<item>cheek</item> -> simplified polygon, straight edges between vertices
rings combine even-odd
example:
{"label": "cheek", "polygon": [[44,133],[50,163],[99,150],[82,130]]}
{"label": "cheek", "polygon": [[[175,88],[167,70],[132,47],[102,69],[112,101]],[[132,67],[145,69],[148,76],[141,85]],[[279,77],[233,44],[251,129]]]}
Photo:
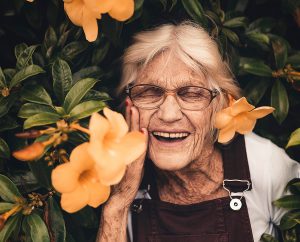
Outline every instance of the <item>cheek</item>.
{"label": "cheek", "polygon": [[146,128],[148,129],[151,118],[154,112],[150,110],[144,110],[140,109],[138,110],[139,112],[139,120],[140,128]]}

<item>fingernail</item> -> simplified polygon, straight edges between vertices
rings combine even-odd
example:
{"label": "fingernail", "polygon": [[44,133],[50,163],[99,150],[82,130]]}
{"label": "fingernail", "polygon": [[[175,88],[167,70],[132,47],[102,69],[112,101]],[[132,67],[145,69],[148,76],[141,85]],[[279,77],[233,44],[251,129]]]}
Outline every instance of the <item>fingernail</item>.
{"label": "fingernail", "polygon": [[132,114],[132,108],[130,108],[130,114]]}
{"label": "fingernail", "polygon": [[147,132],[145,128],[141,128],[140,131],[141,133],[146,134]]}

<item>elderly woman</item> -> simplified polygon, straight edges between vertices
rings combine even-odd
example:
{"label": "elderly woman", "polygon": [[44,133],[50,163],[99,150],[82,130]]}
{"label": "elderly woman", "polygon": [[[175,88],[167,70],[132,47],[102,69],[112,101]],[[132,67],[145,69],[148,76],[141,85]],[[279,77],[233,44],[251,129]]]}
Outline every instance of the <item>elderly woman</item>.
{"label": "elderly woman", "polygon": [[121,183],[114,187],[111,197],[104,206],[97,241],[121,241],[196,242],[247,242],[258,241],[263,233],[275,234],[274,224],[278,224],[284,211],[272,206],[272,202],[283,195],[284,187],[289,180],[299,176],[300,165],[291,159],[279,148],[269,141],[253,133],[245,135],[236,135],[227,145],[219,145],[215,142],[218,132],[213,126],[216,113],[228,105],[228,94],[236,98],[240,97],[240,91],[226,63],[222,60],[215,42],[201,27],[189,22],[184,22],[178,25],[167,24],[135,35],[134,42],[125,52],[123,67],[123,79],[119,90],[127,90],[126,107],[126,118],[131,130],[141,130],[148,138],[148,152],[130,165]]}

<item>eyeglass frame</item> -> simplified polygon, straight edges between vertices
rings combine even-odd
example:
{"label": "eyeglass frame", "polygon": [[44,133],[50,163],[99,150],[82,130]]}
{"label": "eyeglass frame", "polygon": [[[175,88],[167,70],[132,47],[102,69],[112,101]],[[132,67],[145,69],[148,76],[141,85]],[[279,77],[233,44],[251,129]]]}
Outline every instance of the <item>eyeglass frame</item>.
{"label": "eyeglass frame", "polygon": [[[174,96],[177,102],[180,107],[180,109],[194,111],[199,111],[203,110],[209,106],[215,97],[216,98],[219,94],[220,96],[220,92],[215,88],[211,89],[213,90],[200,86],[187,86],[179,87],[175,89],[167,89],[156,85],[150,84],[139,84],[135,85],[127,85],[125,91],[127,95],[128,95],[132,102],[134,102],[131,97],[131,89],[137,86],[150,86],[158,88],[164,90],[164,96],[161,103],[157,106],[152,108],[139,107],[137,104],[136,106],[143,109],[150,110],[159,108],[165,101],[166,97],[169,95],[170,95]],[[210,92],[210,100],[207,106],[203,108],[195,110],[191,109],[182,108],[180,104],[180,102],[178,102],[177,95],[177,91],[182,88],[186,88],[187,87],[195,87],[204,89]]]}

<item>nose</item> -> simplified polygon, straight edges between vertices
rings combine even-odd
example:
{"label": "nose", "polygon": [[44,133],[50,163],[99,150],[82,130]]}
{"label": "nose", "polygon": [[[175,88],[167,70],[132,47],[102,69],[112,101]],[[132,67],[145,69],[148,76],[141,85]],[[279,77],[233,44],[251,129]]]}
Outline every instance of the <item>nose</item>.
{"label": "nose", "polygon": [[176,99],[173,95],[167,95],[167,96],[164,101],[160,106],[157,112],[157,115],[159,119],[167,123],[171,123],[177,121],[181,119],[183,115],[181,111],[181,109]]}

